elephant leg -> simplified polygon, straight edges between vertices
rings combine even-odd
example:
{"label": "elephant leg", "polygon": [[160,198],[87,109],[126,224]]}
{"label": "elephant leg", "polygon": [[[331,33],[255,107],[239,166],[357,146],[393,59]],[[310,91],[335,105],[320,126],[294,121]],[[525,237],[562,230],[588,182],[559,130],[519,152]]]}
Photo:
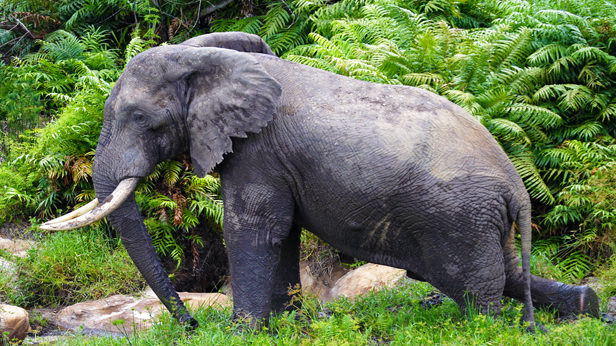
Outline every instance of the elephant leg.
{"label": "elephant leg", "polygon": [[[600,318],[599,303],[599,299],[594,291],[589,286],[573,286],[531,275],[531,291],[533,306],[537,308],[547,308],[552,310],[556,310],[560,317],[566,318],[582,314],[587,314],[596,318]],[[514,232],[512,231],[503,250],[503,255],[506,265],[506,281],[504,295],[515,299],[524,302],[522,268],[518,267],[519,259],[516,251],[514,239]]]}
{"label": "elephant leg", "polygon": [[235,184],[228,187],[228,181],[223,180],[223,192],[225,200],[224,235],[229,261],[232,282],[234,311],[233,318],[247,323],[254,328],[259,324],[266,324],[272,307],[272,299],[277,277],[276,273],[282,254],[288,256],[288,250],[281,251],[284,246],[297,241],[287,239],[292,228],[293,212],[293,199],[288,195],[264,184]]}
{"label": "elephant leg", "polygon": [[[299,263],[300,257],[300,249],[301,227],[294,224],[291,228],[289,235],[282,243],[280,259],[275,273],[272,300],[272,310],[278,312],[286,311],[294,309],[291,303],[294,296],[298,295],[296,288],[301,288]],[[293,292],[289,291],[293,288]]]}
{"label": "elephant leg", "polygon": [[[443,246],[433,253],[426,263],[443,263],[437,267],[434,267],[429,276],[429,282],[455,301],[464,314],[475,312],[499,316],[502,305],[501,300],[505,283],[504,264],[502,260],[500,244],[489,245],[485,244],[470,249],[466,246],[457,246],[452,242],[443,242]],[[500,262],[494,260],[500,258]],[[443,254],[448,254],[444,258]]]}

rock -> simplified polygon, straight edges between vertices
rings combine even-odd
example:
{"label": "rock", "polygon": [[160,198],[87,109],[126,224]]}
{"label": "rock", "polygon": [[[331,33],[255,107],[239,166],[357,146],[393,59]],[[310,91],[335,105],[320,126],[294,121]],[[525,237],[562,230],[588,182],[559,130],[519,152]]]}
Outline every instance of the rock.
{"label": "rock", "polygon": [[371,291],[378,291],[385,287],[392,287],[401,279],[406,276],[406,270],[376,264],[368,263],[346,274],[338,280],[325,298],[328,299],[334,299],[338,297],[344,297],[353,298]]}
{"label": "rock", "polygon": [[22,308],[0,303],[0,344],[3,344],[3,341],[11,341],[15,340],[20,341],[24,340],[30,329],[28,312]]}
{"label": "rock", "polygon": [[612,296],[614,297],[610,297],[608,303],[607,312],[611,314],[616,314],[616,296]]}
{"label": "rock", "polygon": [[[157,298],[148,298],[139,300],[133,297],[120,295],[115,295],[102,300],[90,301],[76,304],[63,309],[58,313],[56,321],[57,325],[63,329],[81,332],[92,335],[117,335],[130,334],[136,331],[146,329],[150,327],[155,317],[167,310]],[[209,306],[223,308],[232,305],[225,295],[217,293],[189,293],[183,292],[178,294],[186,305],[190,305],[193,309],[202,306]]]}
{"label": "rock", "polygon": [[315,295],[322,300],[327,299],[330,291],[337,281],[349,272],[350,270],[339,265],[333,265],[319,272],[315,273],[311,270],[309,263],[305,261],[300,261],[300,279],[302,287],[302,294],[307,295]]}
{"label": "rock", "polygon": [[599,278],[597,277],[588,277],[584,279],[583,279],[581,283],[582,284],[587,286],[594,290],[595,292],[602,291],[604,285],[601,284]]}
{"label": "rock", "polygon": [[32,243],[28,241],[16,239],[15,240],[0,238],[0,249],[3,249],[7,250],[17,257],[27,257],[27,251],[32,247]]}
{"label": "rock", "polygon": [[16,274],[16,265],[12,262],[0,257],[0,273],[7,277],[14,278]]}
{"label": "rock", "polygon": [[150,298],[157,298],[156,294],[154,292],[150,286],[148,285],[142,292],[137,295],[137,297],[141,299]]}

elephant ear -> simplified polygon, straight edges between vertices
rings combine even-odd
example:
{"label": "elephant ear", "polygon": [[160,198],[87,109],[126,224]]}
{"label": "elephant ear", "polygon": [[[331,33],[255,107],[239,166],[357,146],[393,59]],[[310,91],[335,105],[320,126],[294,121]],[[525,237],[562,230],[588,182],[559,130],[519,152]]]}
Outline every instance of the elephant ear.
{"label": "elephant ear", "polygon": [[281,94],[281,86],[251,55],[226,49],[214,48],[198,48],[188,47],[180,52],[176,58],[179,65],[188,67],[189,73],[185,75],[187,86],[186,121],[190,140],[190,152],[196,176],[202,177],[223,160],[223,155],[232,152],[232,144],[231,137],[247,137],[248,132],[257,133],[272,120]]}

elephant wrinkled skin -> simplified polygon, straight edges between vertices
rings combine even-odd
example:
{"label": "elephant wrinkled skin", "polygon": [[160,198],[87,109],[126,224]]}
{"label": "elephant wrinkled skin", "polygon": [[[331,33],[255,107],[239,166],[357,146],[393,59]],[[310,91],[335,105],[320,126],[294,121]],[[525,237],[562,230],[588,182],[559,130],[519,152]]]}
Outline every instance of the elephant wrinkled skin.
{"label": "elephant wrinkled skin", "polygon": [[[189,152],[197,175],[202,176],[214,169],[220,174],[225,205],[224,235],[229,257],[234,297],[234,317],[265,322],[271,311],[284,310],[289,300],[288,287],[299,284],[299,249],[301,228],[305,228],[343,252],[363,260],[405,269],[410,277],[425,280],[453,299],[464,311],[470,298],[481,312],[499,313],[503,294],[526,303],[525,320],[533,324],[533,305],[556,308],[563,315],[587,313],[596,317],[599,313],[597,297],[590,288],[565,285],[530,275],[529,264],[531,201],[515,168],[489,132],[462,108],[433,93],[413,87],[375,84],[348,78],[277,58],[258,36],[234,33],[201,36],[182,44],[151,48],[131,60],[106,101],[104,122],[94,162],[94,182],[98,200],[113,199],[113,190],[123,179],[147,177],[159,162]],[[134,262],[159,297],[180,321],[197,327],[197,322],[188,314],[161,265],[132,194],[108,218],[120,236]],[[518,267],[513,228],[517,221],[522,238],[522,267]]]}

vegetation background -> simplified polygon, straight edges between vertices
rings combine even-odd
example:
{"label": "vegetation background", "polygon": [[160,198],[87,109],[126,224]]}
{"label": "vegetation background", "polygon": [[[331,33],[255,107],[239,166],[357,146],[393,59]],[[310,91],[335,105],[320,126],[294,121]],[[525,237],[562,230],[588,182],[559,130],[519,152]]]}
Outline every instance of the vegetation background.
{"label": "vegetation background", "polygon": [[[514,163],[533,200],[533,269],[536,274],[575,284],[589,276],[600,275],[606,278],[605,294],[616,295],[616,269],[613,257],[616,247],[616,4],[615,0],[288,0],[226,0],[208,3],[194,0],[56,0],[0,0],[0,223],[27,220],[34,226],[94,199],[91,176],[94,153],[102,122],[104,102],[127,62],[139,52],[156,45],[178,43],[197,35],[218,31],[243,31],[261,35],[279,57],[370,82],[417,86],[441,95],[462,106],[491,132]],[[204,243],[203,234],[195,231],[199,224],[214,235],[221,233],[223,209],[218,178],[210,175],[200,179],[193,175],[189,158],[184,156],[159,164],[155,172],[142,183],[136,196],[158,252],[172,267],[195,262]],[[40,274],[19,276],[32,295],[12,295],[0,278],[0,298],[25,304],[65,304],[106,295],[106,289],[83,290],[95,273],[60,275],[49,269]],[[75,252],[102,248],[101,258],[117,252],[118,264],[127,258],[109,226],[103,221],[75,239],[65,234],[46,238],[46,244],[80,244]],[[31,259],[21,263],[23,274],[59,260],[39,249]]]}

